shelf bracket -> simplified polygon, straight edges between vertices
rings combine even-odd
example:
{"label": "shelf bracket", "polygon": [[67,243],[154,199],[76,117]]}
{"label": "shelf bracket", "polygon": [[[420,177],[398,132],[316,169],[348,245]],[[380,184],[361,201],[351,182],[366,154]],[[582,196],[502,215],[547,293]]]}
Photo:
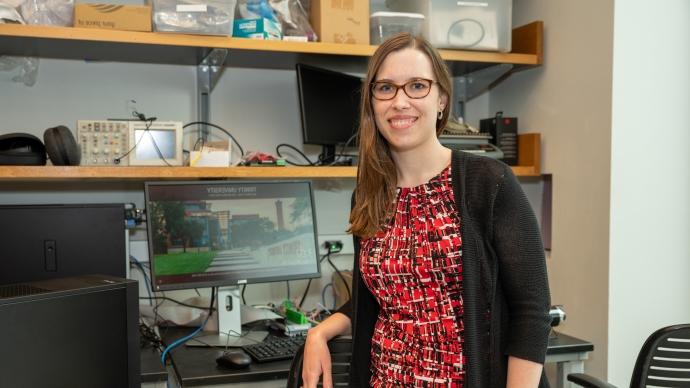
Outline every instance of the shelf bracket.
{"label": "shelf bracket", "polygon": [[465,118],[464,113],[465,103],[493,87],[509,75],[514,66],[511,64],[498,64],[469,73],[462,76],[453,77],[454,104],[453,111],[456,116]]}
{"label": "shelf bracket", "polygon": [[[228,53],[228,49],[212,49],[201,62],[197,67],[197,92],[198,104],[197,111],[197,121],[206,122],[210,122],[210,95],[217,83],[224,69],[224,64]],[[201,138],[205,140],[208,138],[208,129],[206,125],[199,125]]]}

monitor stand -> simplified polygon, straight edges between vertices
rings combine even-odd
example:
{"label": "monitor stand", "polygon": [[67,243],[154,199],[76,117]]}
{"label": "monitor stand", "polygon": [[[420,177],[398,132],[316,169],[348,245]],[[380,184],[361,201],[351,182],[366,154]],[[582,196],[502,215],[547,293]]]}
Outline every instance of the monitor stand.
{"label": "monitor stand", "polygon": [[335,145],[322,145],[322,151],[319,156],[319,160],[322,165],[326,166],[331,165],[335,162],[336,158],[336,150]]}
{"label": "monitor stand", "polygon": [[352,165],[352,159],[348,157],[349,158],[343,158],[339,157],[336,153],[336,145],[322,145],[322,150],[319,156],[319,161],[321,166],[348,166]]}
{"label": "monitor stand", "polygon": [[207,332],[205,331],[187,342],[187,346],[191,346],[206,347],[210,346],[217,347],[238,347],[262,342],[268,334],[268,331],[243,330],[241,320],[241,306],[240,289],[236,286],[230,287],[218,287],[216,292],[217,308],[218,332]]}

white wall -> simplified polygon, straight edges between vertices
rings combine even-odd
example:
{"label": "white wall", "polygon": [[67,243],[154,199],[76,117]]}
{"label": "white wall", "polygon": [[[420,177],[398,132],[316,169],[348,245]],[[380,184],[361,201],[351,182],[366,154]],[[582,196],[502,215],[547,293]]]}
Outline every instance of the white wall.
{"label": "white wall", "polygon": [[556,330],[594,342],[595,349],[585,366],[586,372],[605,378],[607,354],[608,250],[609,178],[613,1],[588,0],[584,1],[514,0],[513,25],[522,25],[535,20],[544,20],[544,66],[515,74],[490,93],[490,111],[503,110],[505,116],[518,116],[520,132],[542,132],[542,171],[553,174],[552,249],[547,262],[553,303],[565,305],[567,320]]}
{"label": "white wall", "polygon": [[[137,100],[136,108],[145,114],[163,119],[189,122],[196,118],[196,96],[195,69],[190,66],[161,65],[41,59],[36,84],[32,87],[10,81],[17,72],[0,72],[0,115],[3,119],[0,129],[0,133],[27,132],[42,138],[43,131],[48,127],[63,124],[74,130],[77,119],[127,118],[131,116],[130,100]],[[313,158],[320,150],[317,146],[302,146],[295,73],[287,70],[260,70],[227,68],[212,95],[211,116],[213,122],[231,131],[246,150],[258,150],[273,153],[278,143],[289,143],[303,149]],[[0,182],[0,204],[133,202],[140,208],[144,207],[143,182],[90,182],[32,183]],[[346,255],[335,260],[340,268],[351,268],[351,238],[343,232],[347,226],[350,194],[354,186],[354,180],[320,180],[315,183],[315,198],[320,241],[327,239],[342,239],[346,244]],[[261,303],[268,301],[279,301],[286,296],[286,284],[249,285],[247,295],[248,302]],[[325,264],[323,281],[312,284],[310,295],[306,302],[310,307],[319,300],[321,287],[330,281],[331,269]],[[132,236],[133,252],[142,260],[147,260],[146,248],[140,248],[146,233],[140,231]],[[300,295],[307,281],[294,281],[291,296]],[[141,295],[146,292],[142,284]]]}
{"label": "white wall", "polygon": [[690,108],[690,2],[683,0],[671,0],[655,3],[640,0],[616,1],[614,25],[611,187],[610,240],[609,356],[608,371],[610,381],[617,386],[626,386],[629,382],[636,355],[648,334],[666,325],[690,322],[690,202],[690,122],[686,114]]}

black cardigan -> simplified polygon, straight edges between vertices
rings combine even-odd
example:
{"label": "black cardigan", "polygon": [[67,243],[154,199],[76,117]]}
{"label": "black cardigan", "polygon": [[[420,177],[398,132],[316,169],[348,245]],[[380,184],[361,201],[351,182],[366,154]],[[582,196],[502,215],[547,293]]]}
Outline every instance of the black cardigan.
{"label": "black cardigan", "polygon": [[[466,358],[466,388],[506,388],[508,355],[540,363],[544,362],[550,328],[549,308],[550,299],[544,252],[537,223],[527,199],[511,169],[503,163],[485,157],[453,151],[451,172],[454,196],[460,212],[463,256],[464,342]],[[371,338],[379,310],[378,303],[360,278],[359,263],[359,238],[354,237],[354,254],[352,297],[339,311],[351,318],[353,330],[353,349],[350,377],[350,387],[367,387],[371,378],[370,363]],[[549,387],[543,372],[539,388]]]}

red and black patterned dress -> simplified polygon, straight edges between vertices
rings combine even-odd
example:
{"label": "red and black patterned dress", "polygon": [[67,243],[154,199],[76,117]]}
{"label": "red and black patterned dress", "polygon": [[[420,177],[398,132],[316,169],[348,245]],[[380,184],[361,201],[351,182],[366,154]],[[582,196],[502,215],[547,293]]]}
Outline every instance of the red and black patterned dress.
{"label": "red and black patterned dress", "polygon": [[371,361],[372,379],[370,385],[374,387],[411,386],[420,387],[462,387],[464,377],[463,338],[462,257],[459,212],[455,204],[451,181],[450,165],[424,185],[409,188],[397,188],[396,211],[384,228],[373,237],[362,241],[359,264],[363,280],[381,306],[372,340]]}

